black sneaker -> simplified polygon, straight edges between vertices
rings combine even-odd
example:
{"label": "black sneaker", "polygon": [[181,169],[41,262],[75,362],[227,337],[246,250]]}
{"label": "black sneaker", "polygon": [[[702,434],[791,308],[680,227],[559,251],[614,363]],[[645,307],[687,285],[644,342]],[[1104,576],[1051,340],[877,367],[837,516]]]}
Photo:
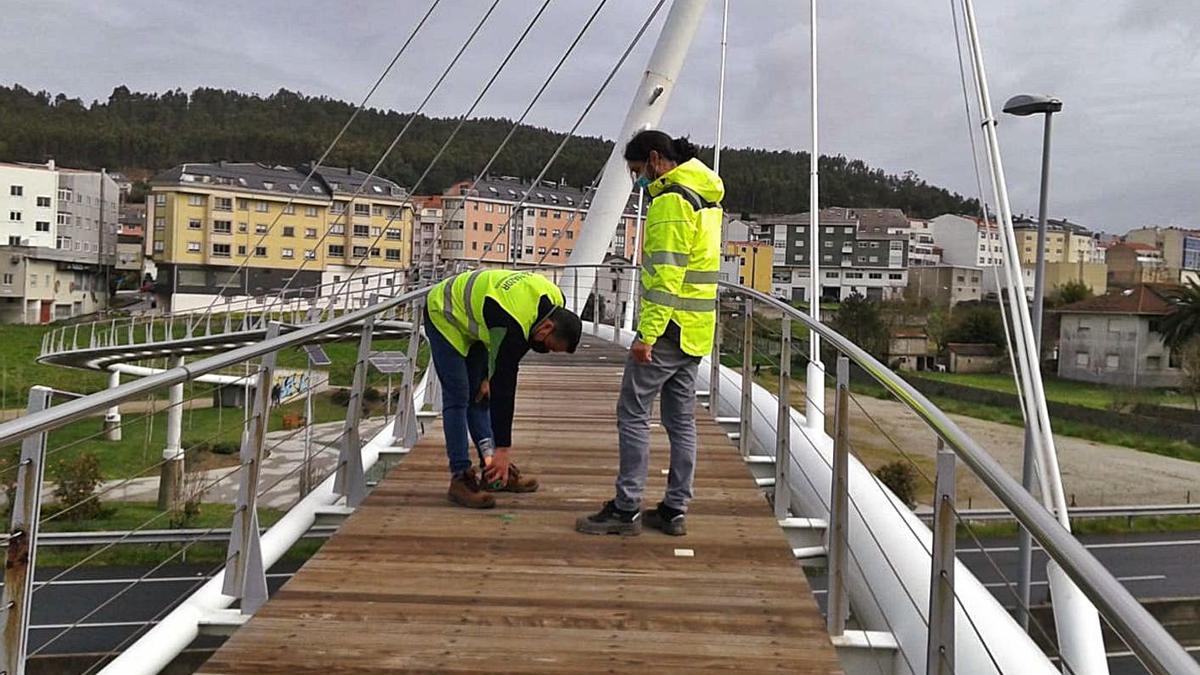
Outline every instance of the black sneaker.
{"label": "black sneaker", "polygon": [[660,502],[655,509],[647,510],[644,518],[647,526],[657,529],[669,535],[676,536],[682,536],[686,534],[686,513],[668,506]]}
{"label": "black sneaker", "polygon": [[591,515],[579,517],[576,522],[576,530],[581,533],[598,535],[607,534],[618,534],[624,536],[635,536],[641,533],[642,526],[641,511],[625,511],[617,508],[614,501],[609,500],[605,503],[600,511]]}

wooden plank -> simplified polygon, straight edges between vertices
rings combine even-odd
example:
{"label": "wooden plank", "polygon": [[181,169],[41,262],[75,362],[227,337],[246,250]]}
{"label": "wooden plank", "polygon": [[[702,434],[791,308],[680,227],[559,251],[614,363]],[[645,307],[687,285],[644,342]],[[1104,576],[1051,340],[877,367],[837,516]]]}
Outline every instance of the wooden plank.
{"label": "wooden plank", "polygon": [[[537,673],[634,672],[840,672],[840,666],[807,583],[760,489],[719,425],[698,408],[699,456],[688,536],[675,539],[650,530],[634,538],[584,536],[573,532],[574,519],[611,497],[617,465],[615,407],[625,352],[588,338],[575,357],[532,357],[522,370],[514,429],[514,451],[524,472],[539,477],[543,489],[528,495],[499,494],[495,511],[470,511],[450,505],[444,496],[448,480],[439,424],[436,420],[407,458],[390,472],[323,548],[198,671],[206,675],[242,675],[500,671]],[[654,426],[647,494],[649,505],[663,492],[669,446],[661,425]]]}

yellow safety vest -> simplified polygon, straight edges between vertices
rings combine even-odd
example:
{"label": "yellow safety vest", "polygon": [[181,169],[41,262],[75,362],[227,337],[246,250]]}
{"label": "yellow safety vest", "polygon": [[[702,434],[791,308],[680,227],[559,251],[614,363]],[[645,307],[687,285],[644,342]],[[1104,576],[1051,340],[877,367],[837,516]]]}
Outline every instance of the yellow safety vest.
{"label": "yellow safety vest", "polygon": [[642,245],[641,298],[638,331],[642,342],[653,344],[664,332],[669,322],[674,321],[681,329],[681,350],[693,356],[707,355],[712,349],[721,253],[722,210],[719,203],[724,195],[723,181],[697,158],[681,164],[649,184],[648,190],[652,200],[647,212]]}
{"label": "yellow safety vest", "polygon": [[490,269],[465,272],[446,279],[433,286],[428,293],[428,313],[433,324],[461,355],[466,356],[472,343],[482,342],[490,348],[491,336],[483,320],[483,306],[486,299],[492,298],[521,325],[526,340],[536,321],[541,297],[547,295],[555,306],[565,305],[562,292],[554,283],[539,275],[508,270]]}

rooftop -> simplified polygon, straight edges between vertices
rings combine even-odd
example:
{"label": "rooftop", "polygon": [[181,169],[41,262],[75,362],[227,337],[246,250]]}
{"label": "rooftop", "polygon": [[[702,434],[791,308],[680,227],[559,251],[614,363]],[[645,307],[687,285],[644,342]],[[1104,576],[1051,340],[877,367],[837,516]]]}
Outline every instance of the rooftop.
{"label": "rooftop", "polygon": [[404,198],[407,192],[396,183],[376,176],[367,181],[368,174],[351,168],[319,167],[314,175],[305,183],[311,164],[299,168],[248,162],[220,162],[215,163],[184,163],[157,174],[150,181],[152,185],[178,185],[195,184],[228,186],[233,189],[245,190],[320,199],[353,194],[360,186],[367,185],[362,194],[374,197]]}
{"label": "rooftop", "polygon": [[951,352],[964,356],[994,356],[998,354],[998,349],[995,344],[987,343],[947,343],[947,349]]}
{"label": "rooftop", "polygon": [[1172,313],[1173,309],[1168,293],[1174,286],[1162,284],[1140,284],[1130,289],[1090,298],[1062,307],[1058,311],[1063,313],[1084,314],[1099,314],[1146,315],[1160,316]]}

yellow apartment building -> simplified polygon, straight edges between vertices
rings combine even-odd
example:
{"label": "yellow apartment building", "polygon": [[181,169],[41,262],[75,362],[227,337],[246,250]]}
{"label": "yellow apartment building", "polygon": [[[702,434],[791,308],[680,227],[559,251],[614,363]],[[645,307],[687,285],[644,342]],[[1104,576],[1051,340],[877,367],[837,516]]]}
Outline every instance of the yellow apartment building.
{"label": "yellow apartment building", "polygon": [[726,245],[726,253],[738,257],[738,277],[737,282],[767,294],[772,293],[773,246],[772,242],[747,241],[728,241]]}
{"label": "yellow apartment building", "polygon": [[153,177],[147,207],[146,253],[157,267],[156,287],[160,295],[170,297],[170,307],[177,309],[210,302],[217,296],[270,295],[285,287],[300,288],[346,278],[356,269],[355,277],[410,267],[414,210],[404,189],[392,182],[352,169],[321,167],[308,180],[309,167],[268,166],[254,163],[185,163]]}

